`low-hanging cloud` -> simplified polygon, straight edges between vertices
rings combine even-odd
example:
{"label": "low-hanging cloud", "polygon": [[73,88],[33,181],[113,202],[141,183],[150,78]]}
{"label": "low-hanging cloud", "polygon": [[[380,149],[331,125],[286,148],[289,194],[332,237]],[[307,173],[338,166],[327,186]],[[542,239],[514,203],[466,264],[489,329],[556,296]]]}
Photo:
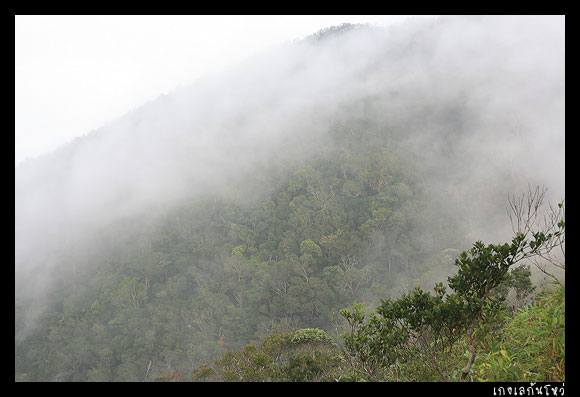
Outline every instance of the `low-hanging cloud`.
{"label": "low-hanging cloud", "polygon": [[466,163],[460,169],[445,167],[445,159],[432,171],[433,186],[449,186],[452,180],[464,194],[481,198],[506,171],[515,174],[525,187],[531,180],[547,185],[557,201],[564,193],[564,16],[491,16],[487,17],[443,17],[432,20],[412,20],[387,28],[356,28],[318,40],[313,38],[268,50],[215,75],[209,75],[195,83],[161,97],[47,155],[18,166],[15,173],[15,271],[17,295],[39,298],[59,266],[58,255],[74,244],[89,242],[93,233],[124,217],[138,216],[154,208],[168,208],[179,201],[209,194],[227,194],[229,187],[253,175],[254,171],[284,161],[294,165],[313,152],[317,142],[328,130],[330,119],[349,119],[343,111],[364,98],[380,97],[384,106],[378,110],[384,128],[404,130],[412,143],[428,157],[430,143],[453,131],[455,140],[447,143],[456,157],[462,152]]}

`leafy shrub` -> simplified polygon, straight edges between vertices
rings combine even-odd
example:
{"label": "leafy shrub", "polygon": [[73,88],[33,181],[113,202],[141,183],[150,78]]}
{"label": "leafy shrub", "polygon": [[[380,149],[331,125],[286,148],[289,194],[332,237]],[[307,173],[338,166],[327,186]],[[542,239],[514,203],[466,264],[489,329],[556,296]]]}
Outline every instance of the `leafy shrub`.
{"label": "leafy shrub", "polygon": [[502,330],[500,343],[488,345],[488,352],[480,356],[475,364],[476,368],[475,372],[476,380],[487,381],[527,381],[534,382],[557,381],[564,381],[565,375],[565,289],[563,285],[553,288],[544,290],[537,296],[535,303],[520,310],[510,319]]}

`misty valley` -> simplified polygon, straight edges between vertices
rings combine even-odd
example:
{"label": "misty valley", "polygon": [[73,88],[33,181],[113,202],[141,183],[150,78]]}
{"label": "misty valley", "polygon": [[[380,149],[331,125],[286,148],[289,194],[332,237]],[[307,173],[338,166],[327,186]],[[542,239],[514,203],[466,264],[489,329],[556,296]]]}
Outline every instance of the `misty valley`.
{"label": "misty valley", "polygon": [[15,170],[15,381],[333,381],[483,381],[564,382],[564,109],[563,27],[548,22],[541,30],[535,18],[491,17],[442,17],[429,21],[411,21],[387,29],[347,24],[323,29],[303,39],[260,54],[226,71],[161,97],[47,155],[21,163]]}

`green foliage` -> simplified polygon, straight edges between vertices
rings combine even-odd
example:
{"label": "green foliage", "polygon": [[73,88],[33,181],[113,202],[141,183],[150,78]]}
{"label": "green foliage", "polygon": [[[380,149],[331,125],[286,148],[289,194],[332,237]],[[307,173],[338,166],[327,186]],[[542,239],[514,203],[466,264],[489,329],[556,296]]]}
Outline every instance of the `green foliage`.
{"label": "green foliage", "polygon": [[519,310],[513,317],[508,319],[505,326],[495,335],[494,340],[485,340],[483,346],[484,352],[474,365],[476,380],[505,382],[516,381],[536,382],[557,381],[565,381],[565,290],[563,286],[557,286],[550,289],[543,290],[535,299],[533,304]]}
{"label": "green foliage", "polygon": [[309,239],[302,241],[300,244],[300,252],[302,256],[303,257],[307,255],[308,255],[312,258],[314,257],[318,257],[322,255],[322,252],[319,246],[311,240]]}
{"label": "green foliage", "polygon": [[532,283],[530,266],[523,264],[511,269],[505,276],[502,283],[496,287],[495,292],[496,293],[507,299],[510,298],[510,291],[513,291],[510,304],[513,309],[523,307],[530,296],[532,295],[536,288]]}
{"label": "green foliage", "polygon": [[248,345],[241,350],[231,350],[226,352],[216,363],[219,369],[220,377],[225,381],[251,382],[262,381],[271,381],[274,375],[270,358],[265,354],[261,352],[253,345]]}
{"label": "green foliage", "polygon": [[[486,245],[479,241],[469,250],[461,253],[455,262],[458,270],[456,275],[448,277],[449,287],[455,292],[446,295],[446,288],[440,283],[435,285],[436,296],[417,288],[395,300],[391,299],[384,300],[366,322],[362,306],[355,303],[352,310],[344,309],[340,312],[350,326],[350,332],[343,334],[345,352],[350,361],[350,368],[355,377],[370,380],[466,380],[477,355],[476,340],[488,338],[499,318],[505,317],[505,289],[512,286],[520,297],[532,291],[529,268],[525,267],[510,269],[519,260],[534,255],[548,244],[549,239],[541,232],[533,234],[534,239],[528,244],[525,234],[517,233],[510,244]],[[547,324],[551,324],[553,337],[550,354],[557,362],[548,364],[553,379],[563,379],[563,317],[557,318],[563,311],[563,298],[553,313],[549,310],[536,325],[536,318],[520,314],[512,322],[524,329],[531,325],[542,336]],[[478,364],[482,380],[489,379],[491,371],[511,380],[518,380],[531,376],[536,366],[526,366],[525,377],[515,369],[507,348],[501,348],[487,354],[487,359],[497,362],[498,366],[487,363]],[[460,364],[459,354],[463,345],[467,362],[462,370],[451,368]],[[520,328],[508,327],[505,332],[511,335]],[[522,348],[529,357],[537,353]],[[555,327],[560,323],[562,328],[560,334]],[[519,363],[529,364],[524,358]],[[528,337],[526,344],[535,339]],[[528,323],[520,321],[523,316]],[[550,357],[545,353],[539,357]]]}
{"label": "green foliage", "polygon": [[[120,221],[103,231],[91,248],[100,255],[88,254],[83,245],[57,259],[66,267],[78,269],[83,278],[54,275],[58,282],[48,294],[45,311],[35,321],[36,328],[15,347],[15,380],[26,381],[273,380],[449,380],[465,361],[466,341],[462,340],[474,319],[496,317],[505,294],[491,290],[501,284],[523,297],[531,291],[527,273],[509,269],[522,254],[518,249],[538,250],[555,236],[539,233],[508,244],[486,246],[479,242],[457,259],[458,274],[449,281],[450,295],[442,285],[436,285],[434,295],[411,287],[435,267],[447,276],[450,258],[472,241],[465,239],[468,224],[453,220],[466,212],[447,210],[466,206],[470,198],[435,197],[429,190],[430,173],[442,171],[428,158],[442,155],[438,144],[426,148],[413,142],[413,125],[378,126],[377,120],[388,107],[389,99],[371,97],[339,109],[324,138],[312,148],[312,155],[289,165],[257,169],[253,178],[269,188],[256,192],[251,181],[242,181],[224,196],[211,192],[195,200],[182,202],[158,217],[153,215]],[[336,344],[323,330],[337,330],[346,321],[351,331],[343,336],[345,354],[338,354]],[[29,302],[16,302],[16,334],[24,330],[28,320],[23,314]],[[344,311],[353,301],[378,306],[377,311],[368,315],[359,303]],[[220,359],[219,366],[202,365]],[[379,297],[400,296],[379,302]],[[338,341],[339,330],[331,334]]]}
{"label": "green foliage", "polygon": [[309,328],[307,329],[299,329],[294,331],[290,336],[289,340],[289,344],[293,346],[304,346],[304,345],[317,347],[318,346],[327,346],[332,348],[337,346],[335,342],[329,337],[327,333],[319,329],[315,329]]}
{"label": "green foliage", "polygon": [[[458,315],[462,306],[453,295],[445,298],[445,287],[441,284],[437,284],[435,288],[436,296],[417,288],[396,300],[388,299],[383,301],[376,311],[371,313],[370,317],[366,323],[362,307],[357,304],[353,305],[353,311],[346,309],[340,312],[350,324],[350,331],[342,335],[346,352],[351,362],[351,367],[357,377],[371,381],[384,380],[450,380],[441,371],[441,367],[450,365],[446,360],[450,357],[451,350],[460,333],[459,331],[466,321]],[[430,377],[423,379],[425,373],[431,373]],[[424,360],[417,361],[417,357],[424,357]]]}
{"label": "green foliage", "polygon": [[524,235],[518,235],[513,239],[511,244],[496,245],[492,244],[486,246],[480,241],[476,242],[470,250],[462,252],[456,262],[458,269],[458,273],[454,276],[449,278],[449,286],[470,303],[474,305],[473,310],[479,310],[478,307],[483,307],[479,304],[488,297],[492,289],[498,286],[503,280],[511,265],[515,263],[517,259],[517,255],[525,248]]}
{"label": "green foliage", "polygon": [[[260,347],[249,345],[242,349],[225,352],[215,363],[215,369],[202,365],[194,370],[192,376],[195,381],[286,381],[301,382],[326,381],[459,381],[461,373],[458,367],[470,357],[466,335],[451,327],[457,325],[455,304],[442,284],[436,284],[434,296],[417,289],[396,300],[387,299],[366,320],[365,307],[355,302],[350,309],[343,309],[341,313],[351,328],[342,335],[344,345],[342,349],[321,329],[296,329],[289,333],[273,333],[266,337]],[[480,352],[471,372],[475,381],[564,381],[564,349],[565,345],[564,302],[564,288],[559,287],[544,291],[536,297],[535,303],[512,315],[510,310],[497,311],[494,319],[487,318],[474,333]]]}
{"label": "green foliage", "polygon": [[[225,349],[239,349],[251,342],[262,340],[270,329],[317,328],[336,328],[336,313],[354,299],[364,298],[371,293],[372,281],[388,286],[392,284],[390,277],[409,260],[413,241],[402,241],[398,235],[410,234],[403,207],[405,202],[384,186],[377,190],[360,181],[362,177],[374,181],[389,175],[389,182],[404,183],[412,190],[413,183],[402,173],[390,174],[391,168],[376,168],[372,155],[367,160],[367,146],[360,144],[358,137],[350,134],[340,143],[338,126],[331,134],[327,146],[319,148],[326,158],[314,157],[306,164],[288,172],[285,178],[272,177],[273,194],[251,201],[209,198],[184,204],[155,222],[146,219],[134,223],[126,233],[111,227],[108,255],[93,258],[89,285],[63,285],[53,296],[54,311],[39,319],[37,331],[17,348],[17,378],[35,380],[154,380],[177,372],[186,373],[205,360],[217,358]],[[382,245],[381,229],[387,228],[400,242],[397,247]],[[307,358],[295,360],[296,377],[318,376],[298,373]],[[361,257],[371,248],[375,259],[362,264]],[[391,256],[389,273],[384,273],[385,250]],[[60,356],[59,365],[51,365],[46,357]],[[339,143],[349,145],[348,153],[343,152]],[[380,153],[391,155],[386,145]],[[388,161],[391,167],[398,160],[394,157]],[[390,223],[396,226],[396,231],[385,227]],[[247,351],[244,356],[251,361],[252,353]],[[407,192],[406,198],[416,197]]]}
{"label": "green foliage", "polygon": [[249,382],[280,381],[285,382],[332,381],[340,368],[338,364],[341,361],[337,346],[327,333],[319,329],[296,329],[289,333],[278,333],[269,335],[259,348],[251,344],[239,350],[230,350],[223,353],[221,358],[215,362],[215,370],[204,364],[194,369],[192,377],[197,381],[211,380],[224,381]]}

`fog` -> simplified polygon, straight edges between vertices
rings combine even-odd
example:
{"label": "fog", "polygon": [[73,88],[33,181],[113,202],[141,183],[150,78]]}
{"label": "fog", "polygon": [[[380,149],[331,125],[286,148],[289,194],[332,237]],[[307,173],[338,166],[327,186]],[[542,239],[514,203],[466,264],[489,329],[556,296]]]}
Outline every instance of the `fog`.
{"label": "fog", "polygon": [[493,181],[509,173],[522,182],[513,191],[524,189],[529,183],[547,185],[552,203],[564,196],[564,16],[477,16],[473,17],[443,17],[432,20],[412,20],[385,28],[358,28],[321,40],[305,40],[268,50],[143,105],[123,117],[83,136],[47,155],[21,164],[15,170],[15,281],[17,297],[40,302],[54,275],[67,270],[59,268],[58,256],[72,246],[90,243],[93,234],[118,220],[168,209],[177,203],[205,195],[228,195],[232,188],[252,179],[258,169],[276,168],[281,163],[292,165],[308,158],[335,118],[348,119],[344,111],[366,97],[380,97],[385,105],[377,114],[385,128],[408,130],[409,142],[427,153],[434,140],[451,131],[457,139],[446,143],[455,157],[466,161],[459,169],[446,167],[446,157],[432,171],[432,192],[440,200],[453,193],[472,198],[473,238],[501,238],[506,225],[486,224],[477,214],[480,203],[496,194]]}

